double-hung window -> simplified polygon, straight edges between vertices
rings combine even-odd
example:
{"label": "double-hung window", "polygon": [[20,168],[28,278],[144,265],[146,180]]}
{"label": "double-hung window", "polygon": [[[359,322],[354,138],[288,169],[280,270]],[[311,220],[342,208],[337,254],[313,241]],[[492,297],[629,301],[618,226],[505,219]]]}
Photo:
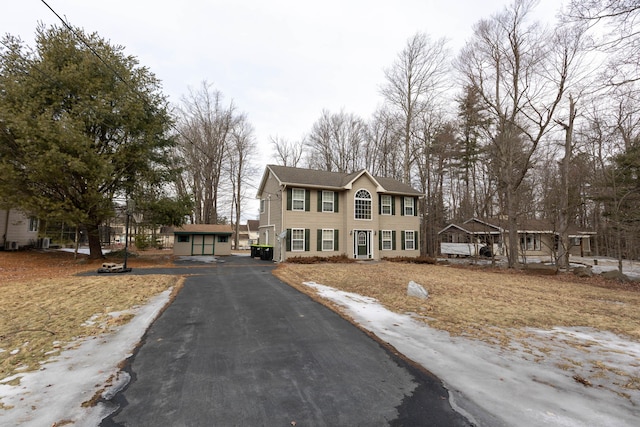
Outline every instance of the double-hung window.
{"label": "double-hung window", "polygon": [[292,210],[297,211],[305,211],[305,189],[293,188],[292,191],[292,201],[291,206]]}
{"label": "double-hung window", "polygon": [[404,197],[404,216],[414,216],[415,208],[414,204],[415,200],[413,197]]}
{"label": "double-hung window", "polygon": [[393,247],[392,242],[392,230],[382,230],[381,232],[382,250],[392,250]]}
{"label": "double-hung window", "polygon": [[332,191],[322,191],[322,212],[334,212],[334,192]]}
{"label": "double-hung window", "polygon": [[414,250],[415,248],[415,231],[412,231],[408,230],[404,232],[404,246],[405,250]]}
{"label": "double-hung window", "polygon": [[305,229],[291,229],[291,251],[305,251]]}
{"label": "double-hung window", "polygon": [[323,229],[322,232],[322,250],[325,251],[333,251],[334,249],[334,230],[332,229]]}
{"label": "double-hung window", "polygon": [[382,195],[380,199],[381,207],[381,214],[384,215],[391,215],[392,213],[392,197],[389,195]]}

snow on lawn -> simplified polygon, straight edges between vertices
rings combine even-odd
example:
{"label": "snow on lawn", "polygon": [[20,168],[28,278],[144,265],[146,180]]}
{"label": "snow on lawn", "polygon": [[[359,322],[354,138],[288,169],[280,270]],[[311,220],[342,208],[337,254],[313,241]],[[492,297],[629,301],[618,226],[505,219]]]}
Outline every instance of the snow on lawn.
{"label": "snow on lawn", "polygon": [[[0,380],[0,426],[11,426],[38,427],[70,424],[79,427],[97,426],[113,410],[112,405],[100,403],[96,406],[83,408],[82,403],[90,400],[98,393],[102,392],[102,397],[109,398],[128,383],[129,379],[126,373],[120,371],[119,364],[131,355],[144,333],[163,307],[168,303],[171,293],[171,288],[153,298],[147,304],[136,309],[132,320],[114,332],[96,337],[91,337],[72,344],[58,355],[43,364],[41,370],[21,373]],[[19,378],[19,385],[12,385],[15,378]]]}
{"label": "snow on lawn", "polygon": [[[321,296],[342,306],[356,322],[440,378],[449,390],[452,405],[480,426],[638,426],[640,418],[640,393],[637,389],[640,376],[640,343],[626,340],[613,334],[584,329],[556,328],[550,331],[528,329],[525,345],[517,345],[507,350],[476,340],[460,337],[452,337],[448,333],[434,329],[408,315],[402,315],[387,310],[374,299],[339,290],[307,281],[305,285],[315,288]],[[623,387],[631,381],[636,390]]]}

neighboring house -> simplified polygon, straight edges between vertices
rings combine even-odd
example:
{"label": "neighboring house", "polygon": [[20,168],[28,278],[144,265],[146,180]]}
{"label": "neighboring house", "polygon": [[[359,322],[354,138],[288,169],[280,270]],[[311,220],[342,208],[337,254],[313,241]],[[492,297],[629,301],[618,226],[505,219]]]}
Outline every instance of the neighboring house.
{"label": "neighboring house", "polygon": [[349,258],[378,260],[384,257],[395,257],[402,256],[415,257],[419,255],[419,230],[418,201],[422,193],[394,179],[375,177],[365,170],[349,174],[269,165],[265,169],[257,194],[260,204],[259,244],[273,246],[273,259],[283,261],[290,257],[303,256],[332,256],[346,254]]}
{"label": "neighboring house", "polygon": [[[246,224],[240,224],[238,228],[239,228],[238,249],[249,249],[251,245],[257,243],[258,239],[259,220],[248,220]],[[232,235],[232,242],[234,242],[235,232],[233,237]]]}
{"label": "neighboring house", "polygon": [[231,241],[232,229],[230,225],[195,224],[188,224],[174,229],[174,240],[173,251],[174,255],[186,256],[215,255],[222,256],[231,254]]}
{"label": "neighboring house", "polygon": [[[34,246],[38,245],[38,231],[39,223],[38,219],[34,217],[30,217],[21,211],[14,209],[0,209],[0,236],[2,239],[0,249],[9,250],[16,250],[22,247],[29,246]],[[48,239],[46,244],[48,247]]]}
{"label": "neighboring house", "polygon": [[[482,255],[483,248],[488,248],[492,254],[503,255],[507,253],[509,231],[507,221],[503,219],[493,219],[483,220],[476,218],[472,218],[460,224],[451,223],[438,233],[440,237],[440,251],[442,255],[460,255],[469,256]],[[558,252],[560,234],[549,221],[524,219],[518,223],[519,247],[519,256],[552,256]],[[571,227],[569,231],[570,245],[570,254],[577,256],[591,256],[591,237],[597,233]]]}

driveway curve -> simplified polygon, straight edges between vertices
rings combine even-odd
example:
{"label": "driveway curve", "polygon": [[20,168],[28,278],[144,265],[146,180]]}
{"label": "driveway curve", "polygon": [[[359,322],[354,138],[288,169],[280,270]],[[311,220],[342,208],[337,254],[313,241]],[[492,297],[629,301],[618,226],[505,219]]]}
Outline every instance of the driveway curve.
{"label": "driveway curve", "polygon": [[[182,291],[148,330],[141,345],[126,367],[132,378],[128,386],[111,400],[119,409],[101,423],[103,427],[126,426],[409,426],[468,426],[473,425],[450,407],[447,391],[437,378],[407,363],[335,313],[275,278],[271,273],[273,265],[249,257],[231,256],[216,264],[198,266],[187,263],[178,268],[164,270],[169,274],[189,274]],[[163,273],[159,268],[152,273]]]}

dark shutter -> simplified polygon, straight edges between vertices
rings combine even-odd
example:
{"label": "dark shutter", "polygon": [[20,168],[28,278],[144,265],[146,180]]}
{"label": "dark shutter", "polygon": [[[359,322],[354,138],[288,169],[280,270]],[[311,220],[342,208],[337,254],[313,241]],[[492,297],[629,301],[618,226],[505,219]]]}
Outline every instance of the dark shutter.
{"label": "dark shutter", "polygon": [[305,211],[310,211],[310,190],[305,190]]}
{"label": "dark shutter", "polygon": [[322,190],[317,190],[317,210],[318,212],[322,212],[323,210],[322,201],[323,197],[323,193]]}
{"label": "dark shutter", "polygon": [[392,232],[392,250],[396,250],[397,246],[396,241],[396,232],[394,229]]}
{"label": "dark shutter", "polygon": [[418,201],[419,201],[418,197],[414,197],[414,208],[413,213],[414,211],[414,216],[418,216]]}
{"label": "dark shutter", "polygon": [[405,250],[405,232],[403,231],[401,231],[401,249],[404,250]]}
{"label": "dark shutter", "polygon": [[338,192],[334,192],[334,212],[339,212],[339,194]]}
{"label": "dark shutter", "polygon": [[317,251],[322,251],[323,247],[322,242],[322,229],[318,229],[317,232]]}
{"label": "dark shutter", "polygon": [[379,204],[378,214],[381,215],[382,213],[382,195],[380,194],[378,194],[378,206]]}
{"label": "dark shutter", "polygon": [[391,204],[392,202],[391,209],[391,214],[394,215],[396,214],[395,201],[395,196],[391,196]]}
{"label": "dark shutter", "polygon": [[287,188],[287,210],[292,210],[292,188]]}
{"label": "dark shutter", "polygon": [[419,231],[417,230],[415,231],[414,232],[414,246],[416,250],[419,250],[419,240],[420,242],[419,235]]}
{"label": "dark shutter", "polygon": [[339,231],[338,229],[334,229],[334,250],[337,251],[339,250]]}
{"label": "dark shutter", "polygon": [[310,229],[305,229],[305,251],[309,251],[310,245]]}
{"label": "dark shutter", "polygon": [[292,233],[291,229],[286,229],[286,251],[291,251],[291,245],[292,247],[291,241],[292,237]]}
{"label": "dark shutter", "polygon": [[400,215],[403,216],[405,215],[404,202],[404,198],[402,195],[400,198],[401,206]]}
{"label": "dark shutter", "polygon": [[382,235],[382,230],[379,230],[378,232],[379,250],[382,250],[382,240],[383,242]]}

